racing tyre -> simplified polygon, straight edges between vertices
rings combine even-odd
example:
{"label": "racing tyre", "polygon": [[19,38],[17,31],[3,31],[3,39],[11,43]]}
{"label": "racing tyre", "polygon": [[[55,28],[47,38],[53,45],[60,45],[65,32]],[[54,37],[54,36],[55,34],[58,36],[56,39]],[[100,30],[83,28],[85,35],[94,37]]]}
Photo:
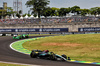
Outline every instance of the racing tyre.
{"label": "racing tyre", "polygon": [[36,53],[35,52],[31,52],[30,57],[32,58],[36,58]]}
{"label": "racing tyre", "polygon": [[22,36],[22,39],[25,39],[25,36]]}
{"label": "racing tyre", "polygon": [[50,60],[56,60],[55,54],[52,52],[51,51]]}
{"label": "racing tyre", "polygon": [[25,38],[28,38],[28,36],[25,36]]}
{"label": "racing tyre", "polygon": [[23,39],[21,37],[18,39]]}
{"label": "racing tyre", "polygon": [[60,56],[64,57],[66,60],[67,58],[67,56],[63,54],[63,55]]}

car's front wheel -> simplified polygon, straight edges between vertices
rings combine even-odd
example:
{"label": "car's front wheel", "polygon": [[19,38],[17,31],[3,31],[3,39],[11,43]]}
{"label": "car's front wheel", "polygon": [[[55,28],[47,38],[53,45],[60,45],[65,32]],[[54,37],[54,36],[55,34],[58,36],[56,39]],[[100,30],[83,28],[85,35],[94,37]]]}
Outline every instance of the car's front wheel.
{"label": "car's front wheel", "polygon": [[67,56],[63,54],[63,55],[60,56],[64,57],[66,60],[67,58]]}

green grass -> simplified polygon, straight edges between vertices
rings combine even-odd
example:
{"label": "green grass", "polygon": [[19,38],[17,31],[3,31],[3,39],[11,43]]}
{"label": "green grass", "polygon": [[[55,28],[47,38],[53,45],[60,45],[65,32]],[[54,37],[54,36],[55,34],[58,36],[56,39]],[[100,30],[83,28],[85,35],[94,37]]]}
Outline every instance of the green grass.
{"label": "green grass", "polygon": [[59,55],[63,54],[67,54],[65,55],[72,57],[70,58],[75,60],[82,61],[87,61],[96,62],[100,62],[100,36],[99,38],[100,34],[81,34],[79,35],[70,35],[62,36],[48,37],[33,41],[29,41],[24,43],[23,46],[25,48],[29,50],[37,49],[44,50],[48,49],[49,50],[54,52],[55,53],[59,54]]}
{"label": "green grass", "polygon": [[[29,34],[29,36],[48,36],[48,35],[50,36],[50,35],[58,35],[58,34]],[[59,34],[59,35],[61,35]]]}
{"label": "green grass", "polygon": [[23,65],[13,64],[1,63],[0,62],[0,66],[25,66],[27,65]]}

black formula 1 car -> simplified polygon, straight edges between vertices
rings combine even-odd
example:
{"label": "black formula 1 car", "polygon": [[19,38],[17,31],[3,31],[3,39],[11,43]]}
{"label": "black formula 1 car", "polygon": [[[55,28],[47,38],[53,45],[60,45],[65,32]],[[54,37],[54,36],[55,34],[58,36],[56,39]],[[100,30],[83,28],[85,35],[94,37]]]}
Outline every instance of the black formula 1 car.
{"label": "black formula 1 car", "polygon": [[64,54],[60,56],[60,55],[55,54],[52,52],[47,51],[49,50],[40,51],[42,50],[32,50],[31,54],[30,52],[30,57],[33,58],[40,58],[52,60],[60,60],[64,61],[71,60],[70,57],[68,57],[65,55]]}

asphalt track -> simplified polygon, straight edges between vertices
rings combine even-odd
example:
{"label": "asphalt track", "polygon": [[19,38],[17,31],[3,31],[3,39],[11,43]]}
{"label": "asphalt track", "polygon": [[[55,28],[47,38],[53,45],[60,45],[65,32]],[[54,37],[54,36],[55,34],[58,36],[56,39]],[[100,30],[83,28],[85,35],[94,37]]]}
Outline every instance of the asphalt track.
{"label": "asphalt track", "polygon": [[[29,57],[31,56],[17,52],[11,49],[9,45],[13,42],[15,41],[17,40],[15,40],[11,37],[0,37],[0,61],[10,62],[17,63],[30,64],[32,65],[36,64],[34,65],[48,66],[98,66],[98,65],[84,64],[80,63],[66,62],[58,61],[54,61],[42,59],[38,59],[34,58],[35,59],[31,58]],[[29,38],[33,38],[35,37],[31,37]]]}

